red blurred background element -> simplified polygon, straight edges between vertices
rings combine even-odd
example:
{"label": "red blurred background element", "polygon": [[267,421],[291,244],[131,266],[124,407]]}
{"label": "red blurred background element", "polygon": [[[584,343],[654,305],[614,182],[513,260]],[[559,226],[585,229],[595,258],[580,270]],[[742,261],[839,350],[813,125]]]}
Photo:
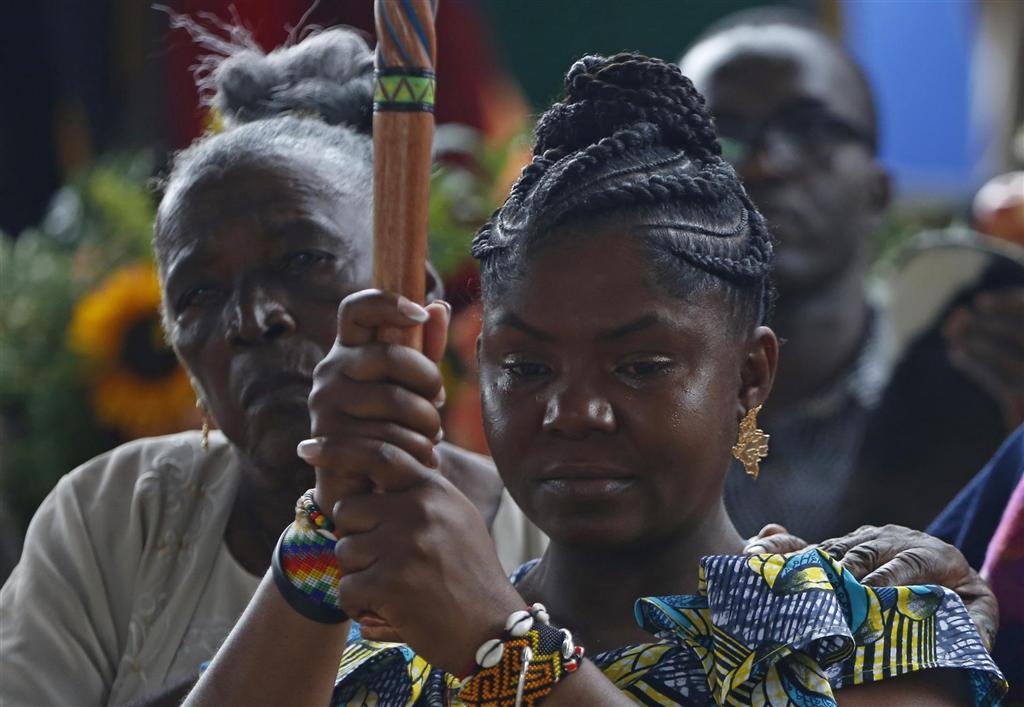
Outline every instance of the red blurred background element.
{"label": "red blurred background element", "polygon": [[[489,29],[474,4],[463,2],[448,2],[440,10],[444,17],[436,26],[438,48],[437,69],[440,77],[435,112],[438,123],[457,123],[469,126],[490,137],[504,137],[520,126],[525,112],[525,103],[500,69],[493,52]],[[258,44],[266,50],[289,41],[289,31],[300,24],[328,26],[346,25],[362,30],[374,44],[373,2],[320,3],[311,9],[309,0],[181,0],[175,11],[194,17],[209,13],[223,20],[235,18],[252,33]],[[192,67],[196,65],[202,52],[183,32],[171,41],[166,69],[171,113],[171,140],[175,149],[186,146],[205,129],[205,112],[200,103],[192,75]],[[294,30],[299,35],[303,27]]]}

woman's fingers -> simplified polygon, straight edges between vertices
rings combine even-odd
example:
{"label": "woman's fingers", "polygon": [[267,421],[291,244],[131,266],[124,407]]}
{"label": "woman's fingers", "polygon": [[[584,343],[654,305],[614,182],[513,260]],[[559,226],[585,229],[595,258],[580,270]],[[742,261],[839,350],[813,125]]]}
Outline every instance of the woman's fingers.
{"label": "woman's fingers", "polygon": [[[997,600],[983,579],[974,571],[968,568],[966,572],[954,574],[955,564],[942,584],[959,595],[977,628],[987,649],[991,649],[999,625],[999,610]],[[859,580],[864,584],[875,587],[939,583],[935,573],[944,560],[935,553],[924,551],[904,550]]]}
{"label": "woman's fingers", "polygon": [[338,536],[344,536],[369,533],[394,515],[396,505],[400,504],[400,499],[396,499],[396,494],[382,494],[378,493],[363,495],[345,499],[336,503],[331,514]]}
{"label": "woman's fingers", "polygon": [[424,308],[408,299],[397,294],[370,289],[357,292],[345,298],[339,307],[338,318],[338,341],[344,346],[358,346],[373,342],[377,339],[377,330],[381,328],[408,328],[424,325],[431,317]]}
{"label": "woman's fingers", "polygon": [[987,650],[991,651],[999,626],[999,605],[997,599],[985,580],[981,578],[979,574],[972,569],[955,590],[963,601],[972,620],[977,627]]}
{"label": "woman's fingers", "polygon": [[367,570],[376,563],[380,549],[378,540],[372,530],[362,533],[347,535],[342,534],[335,547],[335,556],[340,566],[342,574],[359,572]]}
{"label": "woman's fingers", "polygon": [[371,641],[397,643],[407,643],[399,632],[388,624],[372,614],[362,614],[355,617],[359,621],[361,630],[360,632],[363,639]]}
{"label": "woman's fingers", "polygon": [[339,603],[344,611],[349,615],[359,620],[361,616],[368,614],[380,615],[378,603],[380,592],[380,579],[377,577],[379,566],[372,566],[360,571],[345,572],[342,564],[343,569],[339,583]]}
{"label": "woman's fingers", "polygon": [[[373,490],[380,492],[398,491],[412,487],[434,472],[402,448],[383,441],[361,437],[317,438],[318,447],[307,450],[306,461],[317,468],[318,502],[348,497],[353,491],[353,483],[363,483],[368,479]],[[439,465],[439,455],[435,460]]]}
{"label": "woman's fingers", "polygon": [[314,375],[319,385],[331,388],[333,397],[341,399],[342,389],[347,382],[392,382],[432,401],[439,393],[442,383],[441,375],[436,363],[420,352],[405,346],[381,342],[375,342],[356,347],[337,347],[316,366]]}
{"label": "woman's fingers", "polygon": [[[330,434],[316,439],[325,440],[344,438],[363,438],[388,443],[400,448],[427,466],[438,467],[437,438],[429,438],[411,429],[393,422],[367,421],[341,416],[337,416],[340,418],[322,426],[331,430]],[[309,457],[311,449],[318,449],[314,446],[305,446],[304,442],[299,449],[299,455],[310,464],[317,465]],[[329,467],[338,470],[345,470],[341,465]]]}
{"label": "woman's fingers", "polygon": [[853,573],[864,584],[872,586],[897,586],[923,583],[927,573],[930,560],[926,553],[913,549],[904,550],[887,559],[892,552],[891,547],[888,552],[883,548],[874,551],[876,560],[881,561],[881,565],[864,573],[866,563],[860,558],[852,562],[844,560],[843,565]]}
{"label": "woman's fingers", "polygon": [[425,308],[430,318],[424,326],[423,337],[423,355],[436,364],[443,357],[447,344],[447,338],[451,315],[451,306],[443,300],[439,300],[432,303]]}
{"label": "woman's fingers", "polygon": [[309,399],[311,418],[312,436],[331,436],[330,426],[335,417],[334,413],[361,420],[391,422],[408,428],[431,439],[436,438],[440,431],[440,414],[432,401],[392,383],[360,383],[350,382],[342,387],[338,382],[321,384],[316,380]]}
{"label": "woman's fingers", "polygon": [[946,584],[969,570],[961,554],[952,546],[927,534],[900,526],[889,525],[881,527],[864,526],[845,537],[824,541],[820,547],[842,563],[857,579],[873,584],[920,584],[931,583]]}
{"label": "woman's fingers", "polygon": [[776,524],[768,524],[755,536],[749,539],[744,549],[744,554],[764,554],[768,553],[779,554],[794,552],[808,548],[808,543],[801,538],[789,533],[783,526]]}
{"label": "woman's fingers", "polygon": [[788,530],[782,525],[775,523],[769,523],[762,528],[752,539],[764,538],[776,535],[788,534]]}
{"label": "woman's fingers", "polygon": [[[424,326],[423,343],[423,355],[435,364],[439,364],[444,355],[447,345],[448,331],[451,318],[451,305],[441,299],[427,306],[427,310],[430,315],[430,321]],[[436,368],[439,381],[438,390],[431,399],[436,407],[442,407],[446,399],[446,392],[440,376],[440,370]]]}
{"label": "woman's fingers", "polygon": [[875,526],[869,526],[865,525],[860,527],[854,531],[838,538],[827,539],[819,543],[819,548],[826,552],[835,559],[842,559],[850,549],[864,542],[871,541],[878,537],[882,529]]}

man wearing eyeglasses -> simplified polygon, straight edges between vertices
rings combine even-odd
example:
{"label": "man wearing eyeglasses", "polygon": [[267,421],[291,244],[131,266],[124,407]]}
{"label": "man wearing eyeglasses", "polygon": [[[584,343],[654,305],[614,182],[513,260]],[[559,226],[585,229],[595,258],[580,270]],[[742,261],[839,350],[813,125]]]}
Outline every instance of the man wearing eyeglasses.
{"label": "man wearing eyeglasses", "polygon": [[[884,311],[870,301],[865,284],[871,235],[879,228],[890,201],[890,179],[877,157],[877,124],[873,96],[864,74],[843,48],[800,14],[778,9],[742,12],[711,28],[682,58],[679,66],[705,96],[715,120],[724,156],[732,162],[777,239],[776,280],[780,296],[773,324],[784,341],[775,388],[762,420],[773,445],[756,485],[736,469],[727,480],[727,506],[741,532],[755,533],[765,522],[780,522],[804,537],[827,537],[864,520],[867,507],[857,470],[872,416],[877,413],[889,379]],[[929,470],[904,470],[911,484],[927,482]],[[894,486],[870,483],[876,500]],[[921,443],[941,445],[951,443],[930,433]],[[922,525],[950,499],[940,498],[924,518]],[[959,472],[964,483],[983,460]],[[910,514],[885,520],[916,525]],[[916,504],[904,497],[901,508]],[[928,505],[923,491],[918,506]]]}

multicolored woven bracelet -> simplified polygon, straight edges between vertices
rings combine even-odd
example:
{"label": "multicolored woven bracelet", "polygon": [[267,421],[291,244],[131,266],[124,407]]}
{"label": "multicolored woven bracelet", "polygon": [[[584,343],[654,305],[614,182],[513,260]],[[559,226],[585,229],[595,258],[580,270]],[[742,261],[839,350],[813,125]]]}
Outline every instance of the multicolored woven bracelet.
{"label": "multicolored woven bracelet", "polygon": [[313,500],[313,491],[309,490],[297,500],[295,521],[283,532],[272,557],[272,571],[276,586],[290,606],[305,617],[317,622],[331,624],[344,622],[349,616],[340,608],[338,591],[341,571],[334,554],[336,539],[333,523],[322,513]]}
{"label": "multicolored woven bracelet", "polygon": [[575,671],[583,660],[584,648],[574,644],[571,633],[566,629],[558,629],[548,625],[546,609],[540,604],[534,604],[530,609],[515,612],[508,617],[502,638],[490,640],[481,645],[476,654],[476,670],[463,681],[459,693],[459,701],[470,707],[536,707],[565,675]]}

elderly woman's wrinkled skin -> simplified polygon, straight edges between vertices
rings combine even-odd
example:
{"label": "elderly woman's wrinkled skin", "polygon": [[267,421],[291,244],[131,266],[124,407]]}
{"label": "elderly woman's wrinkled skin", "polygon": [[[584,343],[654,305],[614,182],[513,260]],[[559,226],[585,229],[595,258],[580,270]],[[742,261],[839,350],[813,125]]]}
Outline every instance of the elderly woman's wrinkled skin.
{"label": "elderly woman's wrinkled skin", "polygon": [[[879,527],[866,525],[842,537],[822,541],[817,546],[842,563],[858,580],[873,586],[940,584],[955,591],[964,602],[987,648],[991,650],[999,625],[998,602],[987,584],[954,546],[925,533],[896,525]],[[744,550],[747,554],[795,552],[811,546],[805,540],[789,533],[781,525],[771,524],[764,527],[757,536],[749,539]]]}

